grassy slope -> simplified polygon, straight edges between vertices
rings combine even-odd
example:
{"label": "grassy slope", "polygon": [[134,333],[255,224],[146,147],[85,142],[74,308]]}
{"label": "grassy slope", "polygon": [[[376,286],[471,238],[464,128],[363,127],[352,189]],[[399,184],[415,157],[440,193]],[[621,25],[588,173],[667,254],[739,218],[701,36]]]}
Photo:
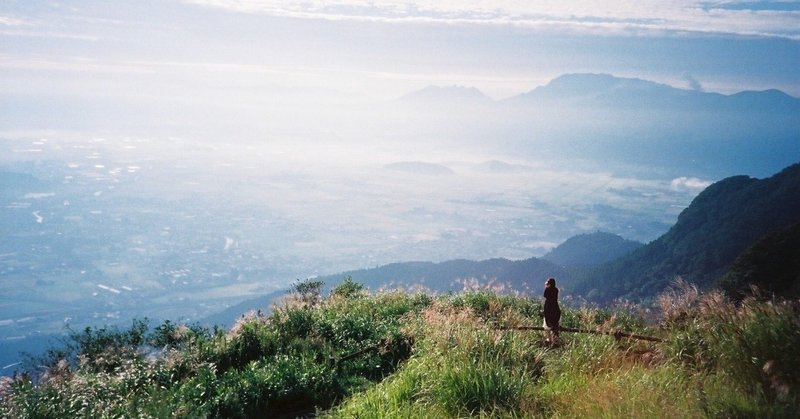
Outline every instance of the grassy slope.
{"label": "grassy slope", "polygon": [[717,293],[701,295],[691,286],[681,283],[678,289],[661,297],[664,319],[657,331],[647,327],[629,310],[612,313],[588,309],[567,312],[565,325],[614,330],[624,329],[660,335],[668,340],[658,344],[615,340],[611,337],[564,334],[561,348],[549,348],[538,334],[498,331],[488,326],[495,321],[506,324],[531,323],[517,299],[504,300],[492,295],[463,297],[489,300],[488,310],[462,310],[445,301],[438,301],[426,310],[416,324],[416,334],[420,339],[410,360],[394,375],[364,392],[357,394],[327,413],[329,417],[391,418],[476,416],[483,417],[792,417],[798,409],[799,362],[793,354],[800,343],[800,324],[797,304],[773,304],[750,300],[738,309]]}
{"label": "grassy slope", "polygon": [[[241,320],[231,331],[212,331],[165,324],[148,333],[140,322],[128,331],[88,330],[76,334],[73,363],[50,358],[51,366],[35,385],[25,378],[0,383],[0,417],[293,417],[299,414],[316,414],[328,418],[495,417],[791,417],[800,407],[800,360],[795,355],[800,343],[800,308],[797,303],[745,302],[738,308],[716,293],[702,294],[685,284],[661,297],[662,322],[648,327],[640,307],[621,307],[615,310],[565,309],[563,319],[565,326],[629,331],[660,336],[667,342],[614,341],[614,337],[564,333],[560,347],[550,347],[541,333],[498,330],[497,326],[539,325],[540,302],[521,297],[500,296],[490,291],[440,296],[396,292],[368,295],[349,281],[323,301],[308,286],[268,317],[252,316]],[[337,362],[344,355],[372,345],[375,349],[354,358]]]}

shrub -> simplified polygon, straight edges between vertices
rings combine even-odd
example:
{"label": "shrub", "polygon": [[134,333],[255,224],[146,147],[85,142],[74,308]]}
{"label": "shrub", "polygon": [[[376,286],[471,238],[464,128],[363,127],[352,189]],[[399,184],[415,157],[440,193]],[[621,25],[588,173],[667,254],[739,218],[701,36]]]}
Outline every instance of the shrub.
{"label": "shrub", "polygon": [[316,281],[308,278],[302,281],[298,280],[293,286],[294,292],[298,294],[303,302],[308,306],[314,306],[321,301],[322,295],[322,288],[324,284],[322,281]]}
{"label": "shrub", "polygon": [[348,276],[343,282],[331,291],[331,295],[334,296],[347,299],[352,298],[360,297],[364,295],[364,286],[360,284],[353,281],[352,277]]}
{"label": "shrub", "polygon": [[317,321],[314,317],[315,311],[308,307],[302,307],[300,308],[288,308],[274,312],[271,319],[271,326],[281,341],[288,341],[297,338],[306,338],[314,329]]}
{"label": "shrub", "polygon": [[215,360],[220,371],[225,371],[231,368],[240,368],[253,361],[276,354],[282,342],[278,334],[271,329],[268,324],[256,317],[249,320],[243,320],[234,327],[226,340],[216,352]]}
{"label": "shrub", "polygon": [[197,324],[189,326],[181,324],[177,324],[169,320],[165,320],[162,324],[156,327],[147,339],[147,343],[152,347],[164,349],[172,349],[186,347],[194,340],[199,339],[210,339],[211,333],[208,329]]}

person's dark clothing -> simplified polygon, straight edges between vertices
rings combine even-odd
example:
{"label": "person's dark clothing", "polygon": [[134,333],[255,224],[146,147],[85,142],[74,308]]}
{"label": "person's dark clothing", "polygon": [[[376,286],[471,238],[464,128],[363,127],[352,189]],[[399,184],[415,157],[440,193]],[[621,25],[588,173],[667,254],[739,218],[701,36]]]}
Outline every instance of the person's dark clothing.
{"label": "person's dark clothing", "polygon": [[555,286],[545,287],[544,294],[545,301],[544,304],[544,311],[545,323],[547,327],[555,331],[558,331],[561,313],[561,311],[558,302],[558,290]]}

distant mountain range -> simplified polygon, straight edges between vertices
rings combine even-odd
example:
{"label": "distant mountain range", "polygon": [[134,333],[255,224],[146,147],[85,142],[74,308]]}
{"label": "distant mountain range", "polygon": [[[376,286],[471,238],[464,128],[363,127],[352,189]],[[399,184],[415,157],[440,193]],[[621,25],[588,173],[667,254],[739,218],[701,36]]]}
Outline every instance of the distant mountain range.
{"label": "distant mountain range", "polygon": [[430,87],[409,94],[393,102],[384,113],[399,115],[394,130],[410,138],[427,138],[432,135],[457,145],[486,146],[519,155],[550,159],[583,159],[659,168],[677,176],[692,175],[719,179],[736,174],[764,177],[800,160],[800,99],[777,90],[749,91],[727,94],[677,88],[646,80],[616,77],[608,74],[566,74],[528,92],[501,100],[492,100],[476,89],[464,87]]}
{"label": "distant mountain range", "polygon": [[383,167],[386,169],[414,174],[429,175],[450,175],[454,174],[453,170],[446,166],[438,164],[415,161],[404,161],[402,162],[398,162],[387,164]]}
{"label": "distant mountain range", "polygon": [[503,102],[535,104],[550,103],[557,101],[565,101],[584,106],[597,106],[636,109],[642,107],[660,109],[693,110],[765,112],[793,113],[800,110],[800,100],[778,90],[746,91],[730,95],[708,92],[675,88],[667,85],[634,78],[620,78],[605,74],[566,74],[555,79],[548,84],[523,94],[509,98]]}
{"label": "distant mountain range", "polygon": [[660,109],[668,108],[680,110],[742,111],[792,114],[800,110],[800,99],[775,89],[760,91],[744,91],[729,95],[698,90],[682,89],[659,83],[636,78],[622,78],[607,74],[575,73],[559,76],[545,85],[524,93],[500,100],[493,100],[476,88],[463,86],[429,86],[401,97],[397,101],[420,105],[429,104],[447,104],[462,105],[466,103],[488,105],[492,104],[507,105],[549,106],[556,102],[582,106],[641,109],[641,107]]}
{"label": "distant mountain range", "polygon": [[[551,153],[556,157],[582,157],[590,159],[611,159],[680,171],[690,170],[711,176],[724,175],[725,179],[710,186],[682,213],[674,227],[662,237],[637,249],[631,244],[632,253],[613,261],[603,254],[621,243],[592,244],[592,237],[575,237],[544,257],[558,265],[572,267],[608,264],[578,273],[574,291],[602,302],[617,297],[647,298],[659,292],[678,275],[703,287],[711,286],[724,275],[737,257],[763,236],[800,221],[800,169],[796,163],[800,158],[800,100],[777,90],[745,91],[730,95],[678,88],[645,80],[601,74],[567,74],[529,92],[498,101],[487,101],[484,95],[466,88],[431,88],[409,96],[424,110],[423,102],[429,100],[438,107],[451,100],[454,104],[467,98],[474,104],[481,106],[479,121],[465,121],[473,130],[480,131],[480,123],[487,120],[499,126],[503,140],[521,152]],[[739,275],[728,275],[728,283],[740,289],[756,279],[744,274],[739,262]],[[786,165],[792,165],[776,175],[762,180],[725,173],[747,173],[768,176]],[[751,255],[743,258],[753,263],[758,257]],[[490,169],[511,169],[494,165]],[[784,234],[777,243],[787,242]],[[770,246],[768,241],[756,249]]]}
{"label": "distant mountain range", "polygon": [[470,87],[451,85],[452,86],[428,86],[420,90],[412,92],[401,97],[397,101],[412,104],[434,104],[438,103],[443,104],[452,103],[456,103],[460,106],[467,104],[487,104],[493,101],[492,99],[476,88]]}
{"label": "distant mountain range", "polygon": [[[600,302],[618,297],[649,298],[660,292],[678,275],[705,288],[715,285],[739,256],[763,237],[800,221],[800,190],[798,178],[800,155],[800,100],[777,90],[747,91],[729,95],[677,88],[649,81],[602,74],[567,74],[529,92],[496,102],[475,88],[458,86],[429,87],[400,98],[391,105],[413,113],[397,117],[403,135],[452,135],[458,144],[473,141],[541,157],[608,159],[667,169],[681,175],[727,176],[731,173],[748,173],[755,176],[769,176],[782,167],[790,166],[777,175],[760,180],[746,176],[731,176],[706,188],[682,214],[669,232],[646,246],[607,234],[579,236],[566,241],[542,259],[429,262],[398,263],[375,268],[345,272],[321,278],[331,287],[348,276],[373,288],[421,285],[441,292],[461,288],[465,279],[495,280],[516,291],[537,290],[547,276],[556,276],[568,294],[580,294]],[[385,165],[386,170],[442,176],[453,172],[448,167],[424,162],[405,161]],[[529,167],[491,161],[481,167],[488,172],[515,173],[529,171]],[[729,275],[726,283],[733,289],[741,290],[756,279],[744,273],[741,262],[738,275]],[[758,249],[767,247],[772,255],[785,237],[751,248],[752,255],[742,260],[751,264],[759,262]],[[263,297],[235,307],[241,314],[246,306],[266,308],[270,303]]]}

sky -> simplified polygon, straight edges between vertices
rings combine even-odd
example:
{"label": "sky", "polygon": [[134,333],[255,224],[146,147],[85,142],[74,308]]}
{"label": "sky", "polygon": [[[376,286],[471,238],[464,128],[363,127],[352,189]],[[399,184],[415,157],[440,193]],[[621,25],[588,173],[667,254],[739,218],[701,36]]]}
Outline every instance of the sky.
{"label": "sky", "polygon": [[591,72],[647,79],[685,88],[727,93],[775,88],[800,97],[800,1],[529,1],[425,1],[413,0],[369,1],[143,0],[100,1],[96,0],[55,1],[5,0],[0,5],[0,82],[4,110],[41,104],[45,97],[55,108],[100,97],[112,97],[121,104],[163,100],[190,105],[236,102],[258,106],[264,97],[346,101],[388,100],[429,85],[463,85],[476,87],[496,100],[531,90],[564,73]]}

